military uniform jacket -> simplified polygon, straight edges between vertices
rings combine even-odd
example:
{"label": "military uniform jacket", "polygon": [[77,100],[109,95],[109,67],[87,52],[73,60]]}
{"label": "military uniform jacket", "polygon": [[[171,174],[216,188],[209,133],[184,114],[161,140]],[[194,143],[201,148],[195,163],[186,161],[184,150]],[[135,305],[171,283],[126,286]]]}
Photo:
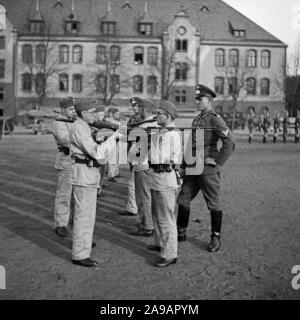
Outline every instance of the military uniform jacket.
{"label": "military uniform jacket", "polygon": [[[81,119],[77,119],[73,125],[70,132],[71,156],[74,159],[84,159],[88,156],[95,160],[100,164],[104,164],[107,160],[108,154],[112,149],[116,147],[116,142],[114,137],[108,138],[104,143],[98,144],[93,140],[92,135],[92,130],[90,126],[84,121]],[[99,187],[100,177],[99,168],[94,167],[90,167],[85,164],[82,164],[74,162],[72,165],[72,175],[71,184],[76,185],[97,188]]]}
{"label": "military uniform jacket", "polygon": [[[56,141],[58,147],[63,147],[70,148],[70,130],[72,126],[72,123],[57,121],[53,121],[52,133]],[[67,155],[63,152],[58,151],[56,158],[55,167],[55,168],[60,170],[64,169],[68,169],[71,170],[72,165],[73,161],[70,156],[70,155],[71,154]]]}
{"label": "military uniform jacket", "polygon": [[[212,110],[207,111],[199,114],[193,121],[192,127],[211,128],[215,128],[212,130],[204,130],[204,160],[208,157],[213,158],[218,166],[214,167],[204,165],[204,169],[202,175],[214,174],[220,171],[220,167],[224,165],[233,152],[235,147],[235,143],[233,135],[231,131],[228,127],[223,119],[216,113]],[[222,142],[222,146],[220,150],[218,150],[217,145],[219,138]]]}

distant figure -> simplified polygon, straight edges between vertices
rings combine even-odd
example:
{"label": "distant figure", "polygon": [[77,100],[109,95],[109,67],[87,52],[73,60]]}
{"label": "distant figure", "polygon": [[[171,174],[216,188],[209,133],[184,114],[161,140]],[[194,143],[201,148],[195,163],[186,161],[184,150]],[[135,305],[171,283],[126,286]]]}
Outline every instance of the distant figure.
{"label": "distant figure", "polygon": [[250,143],[252,142],[253,134],[253,130],[255,129],[256,123],[256,116],[254,111],[251,107],[247,115],[247,122],[249,133],[248,143]]}
{"label": "distant figure", "polygon": [[269,111],[266,108],[261,116],[261,128],[263,131],[263,143],[266,143],[267,141],[267,137],[268,133],[271,123]]}
{"label": "distant figure", "polygon": [[280,114],[277,110],[275,113],[274,124],[274,128],[273,143],[276,143],[277,142],[277,138],[280,130]]}
{"label": "distant figure", "polygon": [[297,115],[295,121],[295,143],[299,143],[300,139],[300,111],[297,111]]}
{"label": "distant figure", "polygon": [[289,112],[287,111],[286,110],[285,115],[283,121],[283,142],[286,143],[286,139],[287,133],[288,132],[287,129],[289,121]]}

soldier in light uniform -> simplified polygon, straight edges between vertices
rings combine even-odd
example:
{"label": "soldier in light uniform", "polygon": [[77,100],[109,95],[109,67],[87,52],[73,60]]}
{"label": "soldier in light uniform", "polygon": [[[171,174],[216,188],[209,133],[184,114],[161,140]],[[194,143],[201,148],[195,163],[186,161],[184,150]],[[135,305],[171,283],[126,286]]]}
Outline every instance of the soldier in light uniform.
{"label": "soldier in light uniform", "polygon": [[[208,249],[211,253],[219,250],[221,243],[222,208],[220,202],[220,172],[222,167],[234,151],[235,143],[232,133],[222,118],[218,114],[213,111],[212,105],[213,99],[217,95],[210,89],[203,85],[197,85],[195,98],[199,101],[200,113],[193,121],[192,127],[200,127],[215,128],[212,130],[206,130],[204,133],[204,171],[199,175],[186,175],[183,180],[182,188],[178,197],[178,217],[177,221],[178,235],[178,241],[186,241],[186,231],[188,224],[190,213],[190,203],[201,190],[211,215],[211,240]],[[217,144],[220,139],[222,142],[222,146],[220,150],[217,149]]]}
{"label": "soldier in light uniform", "polygon": [[155,244],[148,247],[150,251],[160,251],[161,258],[155,264],[156,267],[166,267],[177,262],[177,232],[175,212],[176,200],[179,186],[177,176],[175,170],[175,165],[180,163],[182,154],[181,145],[181,137],[178,131],[174,130],[170,131],[162,129],[165,127],[175,127],[174,121],[177,117],[177,113],[175,105],[169,101],[163,100],[159,103],[157,114],[157,124],[162,127],[157,135],[153,135],[149,158],[151,162],[149,172],[149,179],[151,192],[152,208],[152,212],[154,227],[154,238]]}
{"label": "soldier in light uniform", "polygon": [[[151,209],[151,195],[149,183],[149,167],[147,153],[144,158],[143,155],[141,158],[130,161],[132,163],[134,175],[135,195],[136,202],[139,216],[140,216],[140,222],[138,226],[138,230],[130,234],[137,236],[152,236],[154,232],[154,228],[153,223]],[[135,97],[133,101],[138,108],[138,112],[141,116],[144,121],[150,121],[154,119],[154,115],[156,111],[156,106],[151,100],[141,99]],[[150,126],[153,127],[157,126],[157,121],[152,121],[154,122],[145,123],[139,126],[139,128],[145,129]],[[130,150],[130,154],[136,154],[136,144],[133,144]]]}
{"label": "soldier in light uniform", "polygon": [[267,109],[266,108],[261,116],[261,127],[263,131],[263,143],[266,143],[267,141],[267,137],[268,133],[271,123],[270,115]]}
{"label": "soldier in light uniform", "polygon": [[277,138],[280,130],[280,113],[276,111],[275,113],[274,124],[274,128],[273,143],[276,143],[277,142]]}
{"label": "soldier in light uniform", "polygon": [[255,130],[255,120],[256,116],[254,111],[251,107],[247,116],[247,122],[248,126],[249,134],[248,142],[251,143],[252,143],[253,134],[253,130]]}
{"label": "soldier in light uniform", "polygon": [[[69,222],[72,190],[71,178],[72,172],[72,163],[73,161],[70,156],[70,131],[72,124],[71,122],[54,121],[52,132],[57,144],[59,150],[56,158],[55,167],[58,171],[58,180],[55,200],[54,211],[55,232],[62,237],[67,237],[69,234],[67,227]],[[60,101],[61,113],[67,119],[74,120],[76,117],[76,112],[74,106],[74,102],[72,97],[69,97]]]}
{"label": "soldier in light uniform", "polygon": [[74,160],[72,167],[72,181],[75,204],[74,213],[73,238],[72,259],[74,264],[80,265],[86,267],[95,267],[98,265],[97,261],[91,259],[90,257],[96,212],[97,190],[99,186],[100,179],[99,164],[104,164],[107,160],[108,155],[116,146],[117,132],[113,133],[107,140],[98,145],[92,138],[92,128],[88,125],[95,121],[95,104],[90,102],[76,104],[75,108],[79,118],[75,122],[70,132],[71,150],[71,155]]}

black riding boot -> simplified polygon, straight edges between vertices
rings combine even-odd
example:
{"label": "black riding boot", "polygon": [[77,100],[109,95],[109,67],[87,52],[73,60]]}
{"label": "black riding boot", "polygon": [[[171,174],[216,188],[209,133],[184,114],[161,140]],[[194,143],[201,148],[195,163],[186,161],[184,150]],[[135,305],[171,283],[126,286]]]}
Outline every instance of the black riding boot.
{"label": "black riding boot", "polygon": [[184,206],[179,204],[178,207],[177,227],[178,233],[178,241],[186,241],[186,230],[188,226],[189,219],[190,213],[190,209]]}
{"label": "black riding boot", "polygon": [[220,232],[221,234],[222,216],[222,211],[220,210],[218,211],[211,211],[211,231],[212,231],[210,243],[208,249],[209,252],[216,252],[220,249],[221,243],[221,237]]}

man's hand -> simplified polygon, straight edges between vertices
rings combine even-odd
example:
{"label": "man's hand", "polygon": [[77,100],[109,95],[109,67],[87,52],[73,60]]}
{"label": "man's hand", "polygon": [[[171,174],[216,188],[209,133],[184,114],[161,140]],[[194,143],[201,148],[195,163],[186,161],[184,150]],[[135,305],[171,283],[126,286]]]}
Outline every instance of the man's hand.
{"label": "man's hand", "polygon": [[217,165],[214,159],[209,157],[207,157],[204,162],[205,165],[213,167],[216,167]]}

